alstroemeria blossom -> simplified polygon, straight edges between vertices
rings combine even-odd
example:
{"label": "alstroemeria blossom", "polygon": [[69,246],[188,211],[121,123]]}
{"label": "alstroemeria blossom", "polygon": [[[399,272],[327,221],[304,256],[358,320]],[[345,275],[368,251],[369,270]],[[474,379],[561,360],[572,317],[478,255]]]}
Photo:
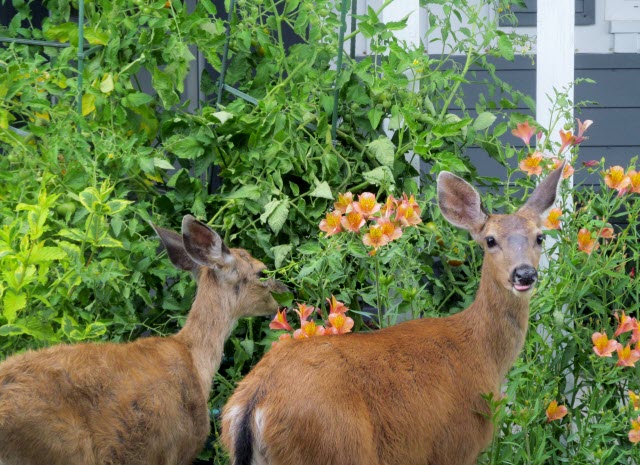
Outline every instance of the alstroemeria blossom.
{"label": "alstroemeria blossom", "polygon": [[374,224],[369,227],[369,232],[363,236],[363,243],[368,246],[373,247],[375,251],[380,247],[385,245],[389,243],[389,238],[383,233],[382,229],[379,225]]}
{"label": "alstroemeria blossom", "polygon": [[341,224],[344,229],[351,232],[358,232],[366,222],[362,214],[356,211],[351,211],[341,218]]}
{"label": "alstroemeria blossom", "polygon": [[634,367],[636,362],[640,359],[640,351],[631,348],[630,344],[627,344],[624,348],[620,345],[617,349],[618,361],[615,366],[621,366]]}
{"label": "alstroemeria blossom", "polygon": [[342,231],[341,221],[342,217],[342,213],[337,210],[332,211],[334,212],[329,212],[323,220],[322,219],[319,225],[319,229],[325,232],[329,236],[334,235]]}
{"label": "alstroemeria blossom", "polygon": [[396,222],[392,221],[389,218],[383,217],[377,219],[377,225],[381,227],[383,234],[387,236],[390,241],[396,240],[402,236],[402,229],[398,226]]}
{"label": "alstroemeria blossom", "polygon": [[314,311],[316,311],[315,307],[301,303],[303,304],[298,304],[298,309],[294,310],[298,315],[300,319],[301,323],[304,323]]}
{"label": "alstroemeria blossom", "polygon": [[378,202],[377,204],[375,196],[373,193],[366,192],[358,195],[358,201],[351,204],[352,208],[363,215],[364,219],[367,219],[371,216],[381,210],[381,206]]}
{"label": "alstroemeria blossom", "polygon": [[590,254],[599,247],[597,240],[592,239],[592,235],[590,231],[585,228],[581,228],[578,233],[578,250],[582,251],[588,254]]}
{"label": "alstroemeria blossom", "polygon": [[316,336],[320,336],[324,335],[325,331],[324,327],[315,323],[312,319],[311,321],[306,321],[301,324],[301,328],[294,331],[293,339],[303,339],[312,337]]}
{"label": "alstroemeria blossom", "polygon": [[382,206],[380,211],[381,215],[381,218],[391,218],[391,217],[395,211],[398,201],[390,194],[385,202]]}
{"label": "alstroemeria blossom", "polygon": [[544,228],[549,229],[561,229],[560,218],[562,215],[562,210],[559,208],[552,208],[543,223]]}
{"label": "alstroemeria blossom", "polygon": [[525,145],[529,146],[530,139],[535,133],[535,128],[530,126],[529,122],[525,121],[524,123],[518,123],[516,128],[511,131],[514,136],[519,138],[523,141]]}
{"label": "alstroemeria blossom", "polygon": [[567,415],[568,411],[565,405],[558,405],[558,402],[554,399],[549,405],[546,410],[547,422],[558,420],[562,418]]}
{"label": "alstroemeria blossom", "polygon": [[354,320],[343,313],[330,313],[328,317],[329,322],[331,326],[326,330],[331,334],[337,335],[338,334],[344,334],[350,332],[354,325]]}
{"label": "alstroemeria blossom", "polygon": [[625,174],[624,169],[620,166],[616,165],[611,167],[607,172],[604,178],[605,183],[609,188],[621,191],[625,190],[631,183],[631,179]]}
{"label": "alstroemeria blossom", "polygon": [[637,443],[640,442],[640,415],[637,419],[633,420],[631,420],[632,428],[629,432],[628,435],[629,441],[633,443]]}
{"label": "alstroemeria blossom", "polygon": [[576,120],[578,124],[578,137],[582,137],[588,128],[593,124],[593,120],[585,120],[582,124],[581,120],[576,118]]}
{"label": "alstroemeria blossom", "polygon": [[338,200],[334,204],[335,210],[343,214],[347,213],[347,210],[353,201],[353,195],[350,191],[343,194],[341,193],[338,194]]}
{"label": "alstroemeria blossom", "polygon": [[593,167],[600,165],[598,160],[588,160],[590,161],[583,162],[583,166],[590,168]]}
{"label": "alstroemeria blossom", "polygon": [[615,237],[614,230],[612,227],[604,227],[603,229],[602,227],[598,233],[598,237],[600,237],[604,239],[611,239]]}
{"label": "alstroemeria blossom", "polygon": [[531,154],[520,162],[519,165],[520,169],[525,172],[528,176],[537,175],[539,176],[542,172],[542,168],[541,163],[543,159],[543,153],[536,151]]}
{"label": "alstroemeria blossom", "polygon": [[562,177],[563,179],[567,179],[573,175],[575,170],[574,170],[573,166],[567,163],[564,168],[562,173]]}
{"label": "alstroemeria blossom", "polygon": [[422,222],[420,216],[421,212],[419,207],[412,194],[408,199],[405,193],[403,199],[403,200],[398,203],[395,220],[400,222],[405,227],[417,225]]}
{"label": "alstroemeria blossom", "polygon": [[629,188],[631,192],[636,193],[640,193],[640,172],[638,172],[634,170],[630,170],[627,173],[627,177],[630,179],[630,183]]}
{"label": "alstroemeria blossom", "polygon": [[332,295],[330,299],[328,298],[326,299],[329,304],[329,313],[345,313],[349,310],[348,309],[343,303],[339,301]]}
{"label": "alstroemeria blossom", "polygon": [[630,390],[628,392],[630,400],[631,407],[635,410],[639,410],[640,408],[640,396],[636,394],[636,393]]}
{"label": "alstroemeria blossom", "polygon": [[614,314],[614,316],[618,322],[618,327],[614,334],[614,338],[622,334],[627,332],[632,331],[637,327],[637,320],[634,318],[627,315],[622,311],[620,316],[617,311]]}
{"label": "alstroemeria blossom", "polygon": [[604,333],[595,332],[592,336],[592,341],[594,345],[593,349],[596,354],[601,357],[611,357],[613,352],[617,350],[620,345],[617,341],[613,340],[609,340],[606,334]]}
{"label": "alstroemeria blossom", "polygon": [[290,325],[287,320],[286,313],[286,309],[281,310],[283,311],[278,310],[276,315],[269,325],[269,328],[275,330],[282,330],[291,331],[294,329]]}

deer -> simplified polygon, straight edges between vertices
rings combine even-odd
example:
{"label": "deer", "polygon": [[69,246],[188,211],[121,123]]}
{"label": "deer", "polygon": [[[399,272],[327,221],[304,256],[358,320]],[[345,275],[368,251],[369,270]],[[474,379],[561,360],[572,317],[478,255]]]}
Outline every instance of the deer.
{"label": "deer", "polygon": [[527,332],[530,300],[535,283],[543,243],[542,220],[555,201],[563,166],[542,180],[521,208],[512,214],[489,214],[482,206],[480,196],[473,186],[454,174],[444,171],[437,176],[438,204],[443,217],[454,226],[467,230],[484,251],[479,287],[473,303],[462,311],[445,317],[416,319],[371,332],[282,341],[265,355],[239,384],[223,409],[221,439],[235,465],[471,465],[492,439],[490,395],[497,399],[506,375],[523,346]]}
{"label": "deer", "polygon": [[225,341],[239,318],[272,314],[279,308],[271,293],[284,293],[287,289],[280,281],[264,276],[266,266],[243,249],[227,247],[219,235],[207,225],[188,215],[182,220],[182,234],[152,225],[164,246],[173,265],[180,269],[193,272],[197,277],[197,293],[183,328],[176,334],[166,337],[148,337],[125,343],[86,343],[56,346],[11,356],[0,364],[0,465],[184,465],[192,463],[210,433],[210,419],[207,405],[213,377],[220,365]]}

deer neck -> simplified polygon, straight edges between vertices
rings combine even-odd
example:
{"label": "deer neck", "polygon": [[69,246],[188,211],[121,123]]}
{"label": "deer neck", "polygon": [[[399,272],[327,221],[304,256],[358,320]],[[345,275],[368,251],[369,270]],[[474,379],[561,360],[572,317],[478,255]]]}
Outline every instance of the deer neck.
{"label": "deer neck", "polygon": [[224,293],[212,288],[207,289],[199,287],[185,325],[176,337],[186,345],[192,357],[205,398],[208,398],[214,376],[220,365],[223,353],[224,344],[230,333],[236,320],[233,316],[234,305]]}
{"label": "deer neck", "polygon": [[528,326],[530,294],[517,295],[499,283],[483,268],[482,276],[478,292],[474,301],[465,313],[471,326],[471,333],[475,335],[478,348],[488,361],[492,362],[501,382],[516,359],[524,343]]}

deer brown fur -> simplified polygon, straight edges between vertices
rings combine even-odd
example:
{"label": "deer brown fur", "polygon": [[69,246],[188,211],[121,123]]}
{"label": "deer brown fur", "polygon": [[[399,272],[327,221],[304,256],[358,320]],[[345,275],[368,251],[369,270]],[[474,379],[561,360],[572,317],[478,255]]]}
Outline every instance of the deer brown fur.
{"label": "deer brown fur", "polygon": [[206,225],[187,215],[183,220],[182,234],[155,227],[175,266],[198,274],[198,291],[184,328],[175,336],[143,338],[127,344],[99,343],[55,346],[10,357],[0,365],[0,464],[7,465],[172,465],[191,463],[204,444],[210,429],[207,402],[213,376],[220,364],[224,342],[237,319],[246,316],[274,313],[278,307],[270,292],[283,292],[286,288],[279,282],[261,277],[265,266],[242,249],[228,249],[218,235]]}
{"label": "deer brown fur", "polygon": [[541,252],[541,217],[554,203],[562,167],[543,180],[520,211],[510,215],[487,215],[482,209],[479,195],[472,186],[454,175],[444,172],[438,177],[438,200],[443,215],[453,224],[468,230],[485,251],[481,280],[475,300],[466,310],[448,317],[414,320],[374,332],[282,342],[265,356],[241,383],[225,407],[223,414],[223,442],[230,451],[234,465],[472,465],[492,437],[491,413],[485,394],[499,395],[501,384],[523,345],[527,329],[530,297]]}

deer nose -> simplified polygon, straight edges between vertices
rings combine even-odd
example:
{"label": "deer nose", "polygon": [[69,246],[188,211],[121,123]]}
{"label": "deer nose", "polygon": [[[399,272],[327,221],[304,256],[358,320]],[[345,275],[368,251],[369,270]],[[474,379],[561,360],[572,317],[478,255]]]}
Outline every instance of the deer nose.
{"label": "deer nose", "polygon": [[520,265],[514,269],[512,276],[512,283],[518,285],[522,285],[527,286],[533,284],[537,279],[537,272],[535,268],[529,265]]}

